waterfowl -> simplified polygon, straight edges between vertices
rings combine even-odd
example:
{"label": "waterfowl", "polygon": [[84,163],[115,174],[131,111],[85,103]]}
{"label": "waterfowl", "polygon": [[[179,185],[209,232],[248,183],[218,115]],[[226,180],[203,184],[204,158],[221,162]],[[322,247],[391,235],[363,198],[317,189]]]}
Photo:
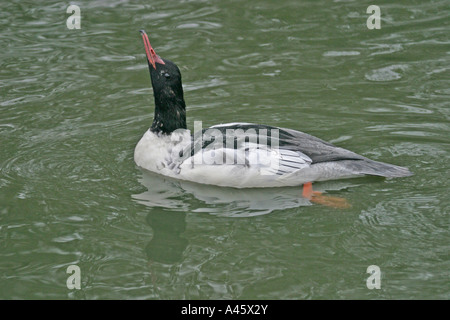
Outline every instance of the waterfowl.
{"label": "waterfowl", "polygon": [[170,177],[204,184],[240,188],[298,186],[304,185],[303,195],[308,198],[317,200],[320,195],[312,190],[311,182],[371,175],[393,178],[413,175],[407,168],[382,162],[375,161],[305,133],[291,129],[259,124],[238,122],[216,125],[206,129],[200,128],[191,133],[186,124],[186,110],[180,70],[175,63],[156,54],[145,31],[141,30],[153,89],[155,107],[153,123],[144,134],[136,146],[134,154],[135,163],[141,168]]}

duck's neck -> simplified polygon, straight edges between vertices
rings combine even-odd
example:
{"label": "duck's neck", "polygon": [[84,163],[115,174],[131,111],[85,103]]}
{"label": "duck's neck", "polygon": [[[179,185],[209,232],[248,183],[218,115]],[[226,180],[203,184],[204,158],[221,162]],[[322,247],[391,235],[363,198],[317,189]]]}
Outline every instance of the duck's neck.
{"label": "duck's neck", "polygon": [[158,94],[155,94],[155,113],[153,122],[150,130],[155,133],[170,134],[177,129],[186,129],[186,119],[185,102],[183,96],[183,92],[174,93],[173,91],[169,89],[170,92],[162,92]]}

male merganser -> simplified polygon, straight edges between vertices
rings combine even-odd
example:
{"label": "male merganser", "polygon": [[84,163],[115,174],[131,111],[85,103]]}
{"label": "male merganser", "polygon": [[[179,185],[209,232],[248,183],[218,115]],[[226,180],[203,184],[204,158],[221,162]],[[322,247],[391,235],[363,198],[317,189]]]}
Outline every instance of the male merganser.
{"label": "male merganser", "polygon": [[150,44],[147,34],[141,29],[148,63],[155,101],[155,113],[152,125],[137,144],[134,155],[135,162],[141,168],[174,178],[212,185],[241,188],[295,186],[304,185],[304,196],[311,199],[320,195],[312,191],[311,182],[368,175],[387,177],[403,177],[413,175],[407,168],[380,162],[374,161],[305,133],[291,129],[248,123],[232,123],[216,125],[208,129],[201,129],[191,134],[186,125],[186,111],[180,71],[176,64],[157,55]]}

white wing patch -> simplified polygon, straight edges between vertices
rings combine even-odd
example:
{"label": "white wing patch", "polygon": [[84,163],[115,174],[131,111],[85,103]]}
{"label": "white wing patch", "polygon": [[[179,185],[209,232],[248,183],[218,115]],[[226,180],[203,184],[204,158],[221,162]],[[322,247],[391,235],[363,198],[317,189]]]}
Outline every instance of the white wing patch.
{"label": "white wing patch", "polygon": [[231,123],[219,124],[211,126],[211,128],[226,127],[230,127],[232,128],[233,126],[250,125],[255,125],[251,123],[241,122],[233,122],[235,123]]}
{"label": "white wing patch", "polygon": [[245,167],[252,170],[258,170],[261,175],[283,175],[290,174],[296,171],[309,167],[312,161],[308,156],[300,152],[283,149],[275,149],[262,145],[247,143],[244,148],[233,149],[224,147],[203,149],[183,161],[184,164],[191,164],[191,169],[197,165],[204,165],[215,166],[216,170],[221,170],[220,166],[238,166]]}
{"label": "white wing patch", "polygon": [[294,151],[280,148],[277,150],[272,150],[272,154],[271,165],[268,169],[270,173],[280,175],[290,174],[296,171],[309,167],[312,161],[308,156],[298,151]]}

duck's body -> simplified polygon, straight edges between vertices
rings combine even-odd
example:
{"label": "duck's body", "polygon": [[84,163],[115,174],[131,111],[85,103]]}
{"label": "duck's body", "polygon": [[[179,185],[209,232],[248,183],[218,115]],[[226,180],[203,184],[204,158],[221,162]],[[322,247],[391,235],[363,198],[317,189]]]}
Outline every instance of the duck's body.
{"label": "duck's body", "polygon": [[234,123],[217,125],[207,129],[197,131],[193,134],[186,128],[185,107],[181,82],[181,74],[175,64],[156,55],[148,40],[147,35],[142,31],[155,97],[155,116],[152,126],[144,135],[136,146],[134,158],[137,165],[147,170],[171,177],[205,184],[241,188],[297,186],[310,182],[346,178],[365,175],[373,175],[387,177],[401,177],[411,175],[410,171],[406,168],[371,160],[355,153],[333,145],[318,138],[296,130],[248,123]]}
{"label": "duck's body", "polygon": [[[410,175],[408,169],[397,166],[374,161],[342,148],[337,147],[322,140],[298,131],[282,128],[278,128],[245,123],[234,123],[214,126],[204,131],[194,140],[190,130],[184,129],[177,130],[168,135],[148,130],[143,136],[136,147],[134,156],[136,164],[144,169],[174,178],[212,185],[242,188],[294,186],[301,185],[307,182],[347,178],[365,175],[376,175],[386,177],[400,177]],[[256,133],[261,128],[278,131],[277,147],[267,143],[250,143],[251,136],[248,132],[254,128]],[[220,143],[226,132],[225,131],[242,129],[247,139],[234,144],[232,148],[227,148],[226,142]],[[212,129],[225,133],[219,139],[212,139],[219,143],[213,147],[206,133]],[[267,140],[272,140],[270,135]]]}

